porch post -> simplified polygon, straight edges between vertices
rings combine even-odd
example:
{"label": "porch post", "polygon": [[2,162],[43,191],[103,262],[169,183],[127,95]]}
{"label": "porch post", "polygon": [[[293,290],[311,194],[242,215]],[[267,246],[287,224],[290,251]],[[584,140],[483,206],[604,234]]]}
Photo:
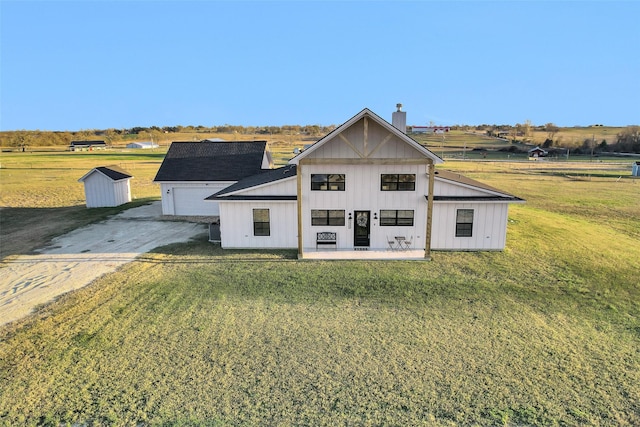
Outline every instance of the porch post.
{"label": "porch post", "polygon": [[428,205],[427,210],[426,236],[425,245],[425,253],[424,258],[427,260],[431,260],[431,249],[432,227],[432,221],[434,182],[435,175],[435,171],[434,164],[432,159],[428,158],[427,160],[428,172],[429,176],[427,201]]}
{"label": "porch post", "polygon": [[298,241],[298,259],[303,259],[303,236],[302,213],[302,161],[298,162],[296,174],[297,176],[297,219]]}

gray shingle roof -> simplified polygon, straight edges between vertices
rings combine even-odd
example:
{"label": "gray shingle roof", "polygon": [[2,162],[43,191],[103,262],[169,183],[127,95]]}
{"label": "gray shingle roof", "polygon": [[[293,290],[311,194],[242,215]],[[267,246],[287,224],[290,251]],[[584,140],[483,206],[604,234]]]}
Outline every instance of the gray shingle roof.
{"label": "gray shingle roof", "polygon": [[98,171],[114,181],[119,181],[125,179],[132,178],[132,175],[120,168],[116,166],[112,166],[104,167],[106,166],[101,166],[93,169],[86,174],[81,178],[78,181],[82,182],[89,176],[96,171]]}
{"label": "gray shingle roof", "polygon": [[297,167],[294,165],[288,165],[283,167],[262,172],[260,174],[248,177],[222,190],[207,198],[207,200],[215,199],[226,194],[272,182],[296,176]]}
{"label": "gray shingle roof", "polygon": [[117,167],[113,166],[107,167],[100,167],[94,168],[101,172],[113,180],[116,181],[133,177],[123,170]]}
{"label": "gray shingle roof", "polygon": [[238,181],[246,177],[257,174],[263,171],[262,166],[263,159],[267,145],[267,141],[235,142],[222,142],[202,141],[200,142],[173,142],[170,147],[159,169],[154,181]]}

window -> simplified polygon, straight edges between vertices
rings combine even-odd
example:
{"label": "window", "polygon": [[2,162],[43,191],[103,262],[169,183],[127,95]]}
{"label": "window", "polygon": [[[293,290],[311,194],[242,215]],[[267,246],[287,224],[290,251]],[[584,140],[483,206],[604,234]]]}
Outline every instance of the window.
{"label": "window", "polygon": [[414,191],[415,187],[416,175],[414,174],[381,174],[381,191]]}
{"label": "window", "polygon": [[311,210],[311,226],[326,226],[330,225],[335,226],[345,226],[345,210]]}
{"label": "window", "polygon": [[380,226],[413,226],[414,220],[414,210],[380,210]]}
{"label": "window", "polygon": [[311,191],[345,191],[345,174],[311,174]]}
{"label": "window", "polygon": [[269,209],[253,209],[253,218],[254,236],[270,236],[270,228]]}
{"label": "window", "polygon": [[456,217],[456,237],[472,237],[473,219],[474,213],[474,209],[458,209]]}

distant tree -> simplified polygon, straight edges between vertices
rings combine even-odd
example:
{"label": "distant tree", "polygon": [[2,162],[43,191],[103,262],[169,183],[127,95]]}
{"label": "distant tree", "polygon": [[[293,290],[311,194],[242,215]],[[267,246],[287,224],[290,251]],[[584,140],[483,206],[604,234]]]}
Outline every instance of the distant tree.
{"label": "distant tree", "polygon": [[525,122],[525,124],[523,126],[523,130],[525,139],[529,140],[530,139],[532,135],[531,136],[532,129],[532,125],[531,121],[527,119]]}
{"label": "distant tree", "polygon": [[554,138],[560,129],[559,127],[552,123],[549,123],[545,124],[544,129],[547,133],[547,139],[555,140],[554,139]]}
{"label": "distant tree", "polygon": [[548,138],[544,141],[542,148],[550,148],[553,144],[553,140]]}
{"label": "distant tree", "polygon": [[597,149],[598,152],[604,152],[608,151],[608,144],[606,140],[604,138],[598,146]]}
{"label": "distant tree", "polygon": [[617,135],[616,151],[632,153],[640,153],[640,127],[636,126],[630,126],[623,131]]}

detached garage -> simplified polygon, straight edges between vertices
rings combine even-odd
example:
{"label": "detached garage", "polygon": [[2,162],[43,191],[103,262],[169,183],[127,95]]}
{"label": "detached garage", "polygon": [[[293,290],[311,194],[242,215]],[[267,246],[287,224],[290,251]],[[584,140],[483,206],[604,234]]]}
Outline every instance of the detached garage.
{"label": "detached garage", "polygon": [[204,200],[210,196],[249,176],[255,175],[272,168],[273,161],[266,141],[247,141],[231,142],[205,140],[198,142],[172,142],[153,182],[160,184],[163,215],[194,216],[219,216],[220,212],[218,203]]}
{"label": "detached garage", "polygon": [[86,202],[87,208],[108,207],[115,207],[131,201],[130,180],[132,176],[124,170],[114,166],[104,167],[95,167],[77,181],[84,183]]}

